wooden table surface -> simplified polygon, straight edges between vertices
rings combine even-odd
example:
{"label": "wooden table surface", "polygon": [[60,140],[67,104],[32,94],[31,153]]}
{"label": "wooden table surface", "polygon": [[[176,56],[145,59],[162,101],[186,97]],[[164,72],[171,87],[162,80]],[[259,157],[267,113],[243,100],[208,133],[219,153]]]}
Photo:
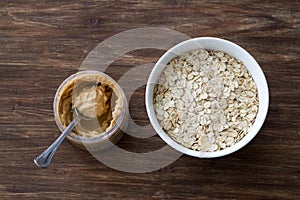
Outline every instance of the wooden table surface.
{"label": "wooden table surface", "polygon": [[[190,1],[176,0],[154,1],[90,1],[83,0],[75,1],[38,1],[34,0],[22,1],[1,0],[0,5],[0,113],[0,199],[257,199],[299,199],[300,193],[300,66],[300,1]],[[91,50],[102,41],[120,32],[138,27],[165,27],[184,33],[191,37],[210,36],[219,37],[233,41],[247,50],[257,59],[265,74],[269,85],[270,95],[269,113],[262,129],[251,143],[239,151],[224,157],[213,159],[198,159],[184,155],[168,166],[157,171],[139,174],[127,173],[114,170],[98,161],[88,153],[73,146],[67,141],[63,142],[49,168],[42,171],[34,165],[33,158],[48,146],[59,134],[53,115],[52,104],[56,89],[65,78],[78,71],[79,66]],[[106,72],[117,80],[128,70],[135,66],[156,61],[165,51],[150,49],[131,52],[121,57],[110,66]],[[144,97],[145,86],[137,88],[129,104],[132,119],[139,125],[147,125],[149,121],[145,108]],[[156,134],[151,143],[126,135],[118,144],[126,149],[142,151],[152,146],[165,145]]]}

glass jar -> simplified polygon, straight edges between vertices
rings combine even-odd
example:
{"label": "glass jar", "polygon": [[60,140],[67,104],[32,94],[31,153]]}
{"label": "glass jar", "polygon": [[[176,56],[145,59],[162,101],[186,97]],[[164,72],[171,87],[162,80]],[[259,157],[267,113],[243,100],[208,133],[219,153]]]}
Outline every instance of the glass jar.
{"label": "glass jar", "polygon": [[[73,144],[77,147],[87,150],[92,151],[104,150],[110,147],[119,141],[123,135],[123,130],[127,127],[128,111],[128,105],[126,97],[123,91],[117,82],[107,75],[101,72],[93,70],[88,70],[82,71],[72,75],[63,81],[56,92],[53,104],[54,115],[56,123],[61,132],[64,130],[68,124],[63,125],[61,116],[60,112],[62,108],[61,107],[62,97],[67,88],[73,87],[76,88],[76,84],[73,84],[77,81],[80,81],[91,77],[91,83],[94,77],[101,80],[106,84],[112,86],[113,93],[118,100],[119,100],[118,104],[122,108],[114,124],[108,129],[100,133],[93,136],[86,137],[78,134],[74,129],[68,134],[67,139]],[[111,108],[117,105],[116,101],[111,101]],[[70,112],[69,114],[73,116]]]}

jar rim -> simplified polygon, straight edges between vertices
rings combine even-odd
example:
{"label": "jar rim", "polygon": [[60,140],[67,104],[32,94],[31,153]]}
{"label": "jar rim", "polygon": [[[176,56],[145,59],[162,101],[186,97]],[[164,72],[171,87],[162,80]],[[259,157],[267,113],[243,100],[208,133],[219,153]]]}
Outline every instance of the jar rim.
{"label": "jar rim", "polygon": [[58,105],[63,88],[66,86],[72,81],[79,78],[80,77],[84,77],[90,75],[99,75],[107,79],[114,85],[115,89],[120,96],[122,103],[121,113],[118,117],[117,121],[116,122],[109,130],[102,133],[98,136],[92,137],[83,137],[78,135],[71,131],[68,135],[70,137],[74,140],[86,143],[93,143],[97,141],[101,141],[106,139],[110,137],[121,125],[126,115],[127,100],[124,92],[120,86],[116,81],[106,74],[102,72],[95,70],[83,70],[85,71],[80,71],[74,74],[73,74],[67,78],[61,83],[56,92],[55,95],[53,103],[53,108],[55,121],[60,131],[62,131],[66,128],[62,125],[58,112]]}

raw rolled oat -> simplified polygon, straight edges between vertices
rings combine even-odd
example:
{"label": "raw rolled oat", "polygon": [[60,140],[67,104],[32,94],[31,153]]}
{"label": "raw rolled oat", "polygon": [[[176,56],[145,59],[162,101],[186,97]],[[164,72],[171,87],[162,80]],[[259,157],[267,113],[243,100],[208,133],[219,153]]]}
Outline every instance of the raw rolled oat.
{"label": "raw rolled oat", "polygon": [[198,49],[190,52],[187,52],[180,56],[171,60],[167,65],[162,73],[154,90],[154,107],[158,121],[167,134],[172,137],[175,141],[188,148],[195,150],[209,152],[221,150],[230,147],[240,140],[245,136],[255,120],[258,109],[258,101],[256,84],[242,62],[229,55],[224,52],[218,51],[210,51],[202,49]]}

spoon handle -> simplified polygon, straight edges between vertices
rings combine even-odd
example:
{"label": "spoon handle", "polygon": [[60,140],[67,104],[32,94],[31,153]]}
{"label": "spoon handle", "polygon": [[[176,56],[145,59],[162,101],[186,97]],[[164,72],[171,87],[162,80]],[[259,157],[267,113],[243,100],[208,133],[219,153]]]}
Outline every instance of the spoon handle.
{"label": "spoon handle", "polygon": [[49,166],[53,156],[60,145],[67,135],[69,134],[79,121],[81,119],[78,117],[76,117],[66,128],[61,134],[47,149],[34,159],[34,163],[39,167],[44,169],[48,167]]}

